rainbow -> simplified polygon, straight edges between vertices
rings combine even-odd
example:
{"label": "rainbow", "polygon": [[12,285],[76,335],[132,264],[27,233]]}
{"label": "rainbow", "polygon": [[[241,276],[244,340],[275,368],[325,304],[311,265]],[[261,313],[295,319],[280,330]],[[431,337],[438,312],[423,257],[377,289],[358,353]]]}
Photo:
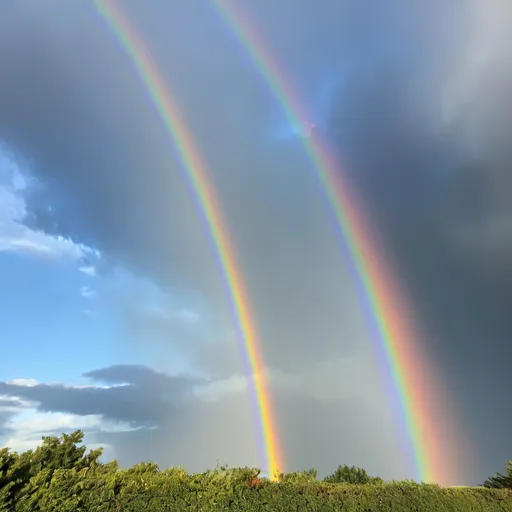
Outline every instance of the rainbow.
{"label": "rainbow", "polygon": [[260,447],[264,453],[264,465],[267,469],[270,478],[276,478],[282,467],[282,462],[270,397],[265,385],[264,374],[264,366],[255,326],[249,306],[243,278],[236,260],[236,253],[230,239],[225,221],[205,164],[196,148],[175,100],[171,94],[144,44],[127,18],[115,3],[109,0],[94,0],[95,7],[119,41],[131,60],[140,79],[159,115],[172,144],[177,147],[181,161],[194,194],[198,201],[202,215],[211,235],[232,302],[232,308],[238,324],[240,349],[255,400],[256,415],[259,425]]}
{"label": "rainbow", "polygon": [[[443,433],[435,430],[433,420],[449,416],[440,409],[440,392],[434,389],[437,381],[416,337],[411,319],[412,315],[391,272],[382,248],[378,247],[376,233],[371,231],[371,225],[348,182],[339,171],[339,166],[325,145],[315,135],[304,139],[305,149],[314,166],[315,174],[327,199],[349,251],[379,334],[380,350],[384,352],[386,364],[399,405],[399,411],[411,444],[417,479],[427,482],[447,483],[459,479],[448,463],[455,457],[448,457],[449,449],[442,442]],[[210,0],[215,10],[243,48],[277,101],[282,107],[291,125],[299,125],[300,121],[309,118],[291,85],[261,37],[232,1],[221,0]]]}

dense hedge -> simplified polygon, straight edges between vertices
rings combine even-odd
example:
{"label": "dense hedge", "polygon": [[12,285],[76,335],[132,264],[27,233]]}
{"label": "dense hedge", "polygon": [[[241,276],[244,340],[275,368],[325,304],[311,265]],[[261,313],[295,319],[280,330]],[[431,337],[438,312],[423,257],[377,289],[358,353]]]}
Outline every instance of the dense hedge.
{"label": "dense hedge", "polygon": [[42,445],[35,450],[19,454],[0,449],[0,512],[157,512],[186,510],[215,511],[229,510],[246,511],[348,511],[375,512],[379,511],[406,512],[420,511],[431,512],[475,512],[512,511],[512,491],[503,489],[471,488],[443,488],[433,485],[400,482],[384,483],[381,479],[369,477],[363,470],[342,466],[325,481],[317,481],[315,470],[281,475],[276,483],[259,477],[259,470],[250,468],[232,469],[222,467],[204,473],[190,474],[180,467],[161,471],[155,463],[143,463],[121,471],[115,462],[105,464],[99,463],[100,450],[85,453],[85,447],[76,446],[82,440],[82,433],[78,432],[68,436],[45,438]]}
{"label": "dense hedge", "polygon": [[160,472],[133,472],[129,470],[118,470],[110,472],[69,469],[65,470],[44,470],[34,477],[16,499],[8,499],[8,489],[3,488],[4,500],[0,502],[0,511],[32,512],[36,511],[47,512],[119,512],[157,512],[186,510],[219,511],[223,510],[254,511],[268,510],[277,511],[391,511],[395,512],[428,511],[434,512],[453,511],[468,512],[497,511],[512,512],[512,495],[511,491],[480,488],[441,488],[433,485],[395,482],[372,485],[334,484],[323,482],[288,482],[274,483],[249,477],[249,469],[225,471],[219,470],[201,474],[189,475],[177,469]]}

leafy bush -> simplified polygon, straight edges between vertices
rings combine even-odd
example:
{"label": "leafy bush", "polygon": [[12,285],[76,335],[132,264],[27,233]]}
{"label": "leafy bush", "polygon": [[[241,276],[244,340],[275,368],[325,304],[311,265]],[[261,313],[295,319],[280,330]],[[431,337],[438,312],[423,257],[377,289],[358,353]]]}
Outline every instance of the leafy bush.
{"label": "leafy bush", "polygon": [[311,482],[315,482],[317,478],[317,469],[310,469],[310,470],[299,472],[293,472],[286,474],[281,474],[278,481],[285,483],[294,483],[301,484]]}
{"label": "leafy bush", "polygon": [[382,478],[369,476],[365,470],[354,466],[340,465],[333,474],[324,479],[325,482],[334,483],[361,484],[378,484],[383,483]]}

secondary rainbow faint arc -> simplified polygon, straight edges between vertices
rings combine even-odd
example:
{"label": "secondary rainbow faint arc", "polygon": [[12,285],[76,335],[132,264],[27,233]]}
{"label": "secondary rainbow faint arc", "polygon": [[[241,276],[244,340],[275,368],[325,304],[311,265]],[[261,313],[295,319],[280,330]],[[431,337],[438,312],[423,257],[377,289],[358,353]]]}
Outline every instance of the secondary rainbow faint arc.
{"label": "secondary rainbow faint arc", "polygon": [[[314,135],[304,140],[304,146],[314,166],[318,178],[346,242],[373,312],[384,348],[392,379],[400,400],[403,418],[410,439],[419,476],[424,481],[452,481],[454,475],[447,469],[449,465],[448,456],[443,454],[445,447],[440,446],[439,434],[431,425],[432,415],[428,407],[440,406],[440,393],[433,393],[432,370],[425,371],[425,359],[418,341],[414,339],[412,323],[406,318],[410,313],[387,264],[381,248],[377,249],[375,237],[354,192],[339,170],[339,166],[324,144]],[[301,121],[308,118],[295,92],[262,39],[248,21],[233,4],[225,0],[209,0],[215,9],[243,47],[274,96],[282,107],[291,125],[299,125]]]}
{"label": "secondary rainbow faint arc", "polygon": [[113,2],[108,0],[93,0],[95,6],[117,37],[132,61],[142,82],[153,102],[173,143],[177,147],[182,163],[199,203],[212,237],[229,290],[243,339],[242,353],[245,362],[249,365],[250,375],[259,413],[260,431],[263,438],[268,473],[270,478],[275,478],[282,467],[282,462],[270,397],[264,382],[264,365],[258,344],[256,330],[249,307],[243,277],[237,264],[235,251],[229,236],[222,212],[206,167],[196,148],[174,98],[166,86],[163,78],[142,41],[127,18]]}

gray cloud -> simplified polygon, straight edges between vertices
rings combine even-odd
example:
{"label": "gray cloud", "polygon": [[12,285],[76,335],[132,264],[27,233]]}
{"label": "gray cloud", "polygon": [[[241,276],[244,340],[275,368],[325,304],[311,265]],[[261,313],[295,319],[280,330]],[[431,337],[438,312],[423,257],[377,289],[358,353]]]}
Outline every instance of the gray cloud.
{"label": "gray cloud", "polygon": [[[182,464],[189,470],[203,470],[220,462],[238,466],[249,465],[259,467],[261,461],[257,449],[251,407],[244,392],[228,382],[225,391],[212,400],[205,400],[207,395],[196,392],[198,380],[181,378],[160,373],[145,367],[123,365],[91,371],[85,375],[95,381],[112,384],[131,383],[122,387],[95,387],[81,388],[39,384],[32,386],[0,383],[0,393],[10,396],[18,396],[35,403],[39,411],[63,412],[78,415],[101,415],[112,422],[119,421],[138,429],[129,431],[95,428],[88,436],[93,442],[111,445],[124,466],[147,460],[155,460],[164,467]],[[407,475],[407,468],[396,456],[391,464],[388,458],[388,450],[400,452],[390,415],[383,408],[356,397],[331,396],[327,402],[310,390],[293,386],[289,375],[287,384],[282,377],[273,381],[273,394],[279,422],[289,434],[283,438],[289,467],[297,470],[317,466],[323,474],[334,469],[342,460],[359,464],[388,478]],[[332,408],[341,407],[345,415],[332,415]],[[372,426],[377,419],[381,426],[377,434]],[[295,450],[296,445],[303,445],[305,450]],[[327,379],[323,384],[328,385],[331,379]],[[188,400],[181,399],[185,393]],[[129,444],[130,450],[123,449]]]}
{"label": "gray cloud", "polygon": [[[455,1],[409,2],[394,0],[370,7],[366,2],[326,2],[320,11],[316,2],[284,1],[278,11],[270,1],[260,2],[250,10],[312,111],[321,132],[338,152],[346,173],[359,190],[423,328],[425,347],[445,377],[465,429],[481,452],[482,467],[469,469],[464,478],[478,482],[502,466],[503,450],[487,439],[504,437],[508,412],[502,408],[511,325],[506,313],[510,286],[507,233],[492,220],[507,218],[508,120],[508,83],[502,65],[506,34],[491,46],[492,93],[485,88],[464,91],[459,87],[473,42],[488,41],[479,32],[478,0],[464,11]],[[123,52],[89,5],[54,0],[41,6],[22,0],[8,8],[0,21],[0,63],[4,80],[0,97],[0,135],[46,185],[28,199],[34,225],[99,248],[108,265],[122,264],[155,280],[162,289],[181,296],[186,304],[200,302],[220,329],[205,334],[174,319],[154,317],[129,300],[120,303],[133,341],[160,356],[178,348],[198,367],[217,378],[227,378],[241,370],[234,347],[229,303],[209,239],[192,200],[177,159],[148,98]],[[385,477],[386,463],[397,451],[369,443],[370,426],[388,417],[378,378],[369,372],[343,401],[320,404],[318,396],[306,398],[316,368],[330,360],[362,360],[371,368],[372,340],[363,318],[346,261],[328,221],[324,203],[315,186],[299,140],[277,141],[270,135],[283,116],[261,79],[209,10],[195,2],[169,2],[158,9],[126,1],[123,5],[146,38],[206,157],[224,207],[257,322],[264,358],[272,370],[303,377],[300,396],[279,395],[280,425],[290,465],[328,467],[335,457],[330,447],[340,444],[340,454],[374,465]],[[218,438],[196,451],[176,443],[174,457],[199,465],[224,450],[227,458],[255,457],[242,433],[230,446],[223,437],[223,417],[240,422],[241,432],[250,431],[250,417],[238,412],[244,400],[213,405],[180,406],[180,414],[171,417],[160,398],[145,403],[149,387],[142,383],[145,377],[160,391],[161,381],[140,375],[133,386],[79,391],[41,385],[30,392],[62,409],[79,414],[114,414],[130,421],[164,423],[177,438],[208,421]],[[128,460],[154,457],[171,437],[163,427],[150,443],[145,431],[123,434],[141,443],[118,442],[119,454]],[[494,142],[475,154],[468,127],[485,127],[477,140]],[[472,97],[484,110],[471,124],[467,120]],[[477,209],[485,189],[488,204],[475,222],[469,218]],[[356,404],[357,397],[374,395],[369,412]],[[336,84],[331,97],[318,99],[318,91],[331,82]],[[452,109],[453,121],[442,125],[446,100]],[[324,378],[324,390],[336,384],[336,371]],[[91,405],[102,396],[118,405]],[[480,161],[472,175],[459,169],[474,166]],[[364,434],[366,449],[357,444]],[[314,436],[314,451],[306,446]]]}
{"label": "gray cloud", "polygon": [[136,426],[148,426],[155,425],[162,421],[163,415],[167,416],[170,411],[163,411],[165,403],[174,403],[184,399],[190,387],[190,382],[194,383],[198,380],[182,377],[170,377],[142,367],[130,367],[120,365],[90,372],[85,375],[93,380],[121,385],[104,388],[91,386],[87,387],[67,387],[63,385],[53,385],[39,384],[32,386],[27,386],[5,383],[0,383],[0,393],[23,398],[27,400],[38,402],[40,410],[47,412],[63,412],[80,415],[100,414],[109,419],[128,422]]}
{"label": "gray cloud", "polygon": [[9,408],[7,409],[14,408],[18,408],[22,406],[22,403],[18,400],[14,400],[0,399],[0,409]]}

